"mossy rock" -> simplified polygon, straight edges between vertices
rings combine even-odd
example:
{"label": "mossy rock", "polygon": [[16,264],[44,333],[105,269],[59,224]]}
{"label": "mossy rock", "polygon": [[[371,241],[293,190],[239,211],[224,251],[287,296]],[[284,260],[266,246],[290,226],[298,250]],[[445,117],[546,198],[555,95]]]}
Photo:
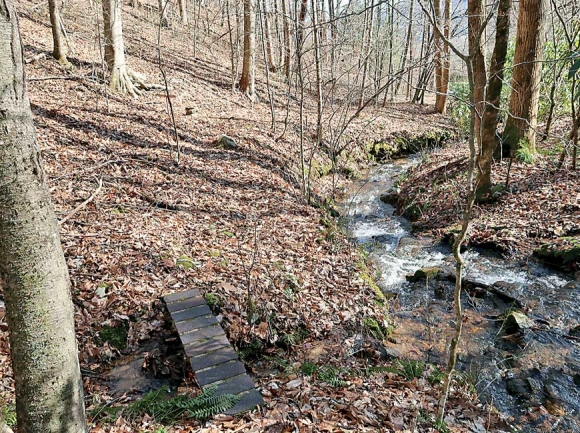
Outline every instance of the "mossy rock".
{"label": "mossy rock", "polygon": [[412,135],[400,135],[370,143],[367,147],[368,155],[377,161],[382,161],[387,159],[400,157],[412,154],[431,148],[439,147],[443,146],[446,141],[453,137],[453,132],[449,130],[432,130],[420,134]]}
{"label": "mossy rock", "polygon": [[407,281],[412,282],[417,282],[425,280],[431,280],[436,279],[440,276],[444,274],[443,269],[436,267],[428,267],[422,268],[417,270],[413,275],[407,275],[406,277]]}
{"label": "mossy rock", "polygon": [[580,240],[573,238],[568,239],[562,239],[560,243],[556,244],[545,244],[535,250],[533,255],[543,260],[554,265],[565,266],[575,263],[580,263]]}
{"label": "mossy rock", "polygon": [[235,150],[239,147],[235,141],[230,137],[226,135],[221,135],[217,142],[217,145],[225,149],[231,150]]}
{"label": "mossy rock", "polygon": [[384,203],[388,204],[393,205],[398,202],[399,196],[396,192],[392,191],[390,191],[380,196],[380,200]]}

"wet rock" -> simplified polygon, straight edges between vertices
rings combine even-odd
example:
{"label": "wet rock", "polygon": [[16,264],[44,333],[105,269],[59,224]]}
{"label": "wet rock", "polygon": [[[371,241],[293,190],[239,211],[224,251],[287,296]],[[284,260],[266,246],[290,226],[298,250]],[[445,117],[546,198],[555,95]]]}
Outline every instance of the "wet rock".
{"label": "wet rock", "polygon": [[225,149],[232,150],[238,149],[239,146],[237,144],[232,138],[226,135],[221,135],[217,142],[217,145]]}
{"label": "wet rock", "polygon": [[515,378],[513,379],[509,379],[506,383],[506,388],[508,393],[513,396],[528,399],[531,395],[531,389],[528,382],[523,379]]}
{"label": "wet rock", "polygon": [[580,290],[580,281],[571,281],[569,282],[563,286],[563,289],[572,290]]}
{"label": "wet rock", "polygon": [[380,200],[384,203],[393,205],[397,202],[399,195],[395,192],[388,192],[380,196]]}
{"label": "wet rock", "polygon": [[506,318],[505,326],[508,333],[513,333],[519,331],[524,331],[533,327],[534,327],[535,322],[523,313],[519,311],[510,311]]}
{"label": "wet rock", "polygon": [[580,241],[573,238],[568,239],[560,238],[561,243],[557,244],[545,244],[535,250],[533,255],[551,264],[563,266],[580,262]]}
{"label": "wet rock", "polygon": [[580,325],[578,325],[569,330],[569,334],[570,336],[580,338]]}
{"label": "wet rock", "polygon": [[443,269],[436,267],[428,267],[422,268],[417,270],[413,275],[407,275],[406,277],[407,281],[412,282],[416,282],[424,280],[429,280],[438,279],[443,273]]}

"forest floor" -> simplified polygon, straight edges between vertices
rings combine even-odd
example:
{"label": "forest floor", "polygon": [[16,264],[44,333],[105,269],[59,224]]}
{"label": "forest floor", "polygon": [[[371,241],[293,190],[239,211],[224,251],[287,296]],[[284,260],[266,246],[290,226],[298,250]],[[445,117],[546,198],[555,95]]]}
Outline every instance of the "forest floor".
{"label": "forest floor", "polygon": [[[469,245],[496,249],[508,257],[527,261],[534,255],[546,256],[546,260],[566,271],[580,271],[580,171],[570,169],[570,155],[562,168],[557,168],[563,140],[557,137],[568,137],[571,120],[565,116],[557,121],[549,139],[538,142],[538,153],[533,164],[514,159],[510,167],[509,160],[494,163],[492,174],[494,186],[493,201],[474,205],[468,236]],[[459,227],[461,220],[461,210],[465,202],[467,191],[467,181],[468,149],[464,143],[456,143],[441,149],[436,149],[427,156],[423,163],[411,169],[398,186],[396,193],[397,205],[401,213],[412,219],[415,234],[444,238]],[[553,250],[553,254],[546,254],[546,250]]]}
{"label": "forest floor", "polygon": [[[368,279],[372,273],[361,251],[351,245],[326,211],[306,204],[296,169],[299,160],[298,107],[295,100],[286,106],[287,87],[276,73],[271,76],[278,131],[272,132],[264,76],[256,77],[261,102],[254,103],[231,89],[228,53],[223,28],[200,36],[196,58],[192,52],[193,31],[176,25],[161,32],[161,56],[168,79],[180,146],[179,164],[165,92],[151,91],[136,99],[109,93],[103,80],[97,33],[97,3],[86,2],[67,9],[63,15],[74,52],[70,58],[76,69],[68,72],[50,57],[51,39],[47,10],[28,0],[19,2],[21,29],[31,103],[55,209],[61,222],[61,238],[71,276],[80,357],[92,432],[156,431],[155,422],[148,417],[108,421],[92,416],[106,405],[126,404],[140,395],[135,392],[116,393],[106,375],[113,367],[148,347],[144,366],[167,378],[185,378],[181,390],[195,391],[195,382],[178,362],[179,351],[169,355],[150,341],[175,342],[176,337],[159,298],[165,294],[195,287],[215,302],[223,328],[250,368],[267,404],[241,417],[216,417],[202,424],[188,420],[166,428],[168,432],[210,431],[431,431],[441,387],[431,379],[437,368],[429,365],[420,377],[406,379],[395,373],[373,373],[372,367],[388,365],[381,342],[372,336],[395,328]],[[385,108],[369,108],[353,121],[347,132],[360,149],[369,141],[381,141],[394,134],[414,134],[449,125],[429,108],[391,103]],[[125,43],[130,67],[146,75],[150,83],[163,83],[159,68],[155,16],[124,6]],[[502,421],[463,386],[453,387],[446,420],[451,432],[498,430]],[[0,317],[0,396],[3,405],[13,404],[14,394],[5,321]],[[313,191],[323,198],[349,180],[333,174],[314,179]],[[315,114],[314,98],[307,96],[308,137],[312,137]],[[312,362],[341,381],[323,380],[322,374],[304,374]],[[222,133],[234,138],[239,147],[227,150],[215,144]],[[324,155],[316,155],[317,164],[325,164]],[[286,116],[289,124],[280,138]]]}

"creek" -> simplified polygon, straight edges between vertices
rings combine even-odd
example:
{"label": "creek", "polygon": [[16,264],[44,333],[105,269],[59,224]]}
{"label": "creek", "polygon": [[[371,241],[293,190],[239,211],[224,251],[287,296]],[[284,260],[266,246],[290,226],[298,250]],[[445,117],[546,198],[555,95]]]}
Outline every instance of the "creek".
{"label": "creek", "polygon": [[[481,401],[491,403],[516,430],[528,432],[547,431],[580,432],[580,341],[578,327],[580,320],[580,283],[567,274],[561,274],[534,261],[519,262],[506,260],[493,252],[469,248],[464,254],[466,262],[463,289],[464,329],[458,362],[459,378],[470,385]],[[394,346],[403,358],[412,358],[446,366],[448,341],[454,329],[453,296],[453,279],[455,263],[449,246],[434,239],[413,236],[410,221],[396,215],[393,207],[380,199],[412,165],[421,161],[417,155],[373,167],[362,181],[351,184],[340,206],[349,235],[354,242],[364,246],[380,272],[379,285],[390,300],[391,316],[395,323]],[[409,277],[423,267],[431,277],[408,281]]]}

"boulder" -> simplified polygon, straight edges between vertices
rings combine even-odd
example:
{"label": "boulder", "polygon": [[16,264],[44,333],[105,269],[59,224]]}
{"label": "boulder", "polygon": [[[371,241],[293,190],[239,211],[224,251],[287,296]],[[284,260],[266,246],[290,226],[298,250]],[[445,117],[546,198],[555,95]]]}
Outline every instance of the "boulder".
{"label": "boulder", "polygon": [[225,149],[230,150],[235,150],[239,147],[234,140],[230,137],[226,135],[221,135],[217,142],[217,145]]}
{"label": "boulder", "polygon": [[524,331],[534,327],[535,323],[533,320],[526,316],[523,312],[519,311],[510,311],[506,318],[505,325],[507,332],[512,333],[519,331]]}
{"label": "boulder", "polygon": [[407,281],[412,282],[416,282],[429,279],[430,280],[436,279],[444,273],[442,269],[437,267],[428,267],[422,268],[417,270],[413,275],[407,275],[406,277]]}

